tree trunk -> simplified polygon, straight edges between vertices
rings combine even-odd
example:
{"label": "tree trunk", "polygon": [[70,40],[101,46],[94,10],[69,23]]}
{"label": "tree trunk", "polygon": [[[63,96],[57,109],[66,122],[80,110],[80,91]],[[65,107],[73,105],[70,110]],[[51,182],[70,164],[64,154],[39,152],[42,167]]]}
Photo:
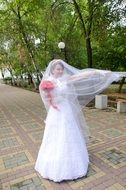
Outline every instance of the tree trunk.
{"label": "tree trunk", "polygon": [[32,77],[30,73],[28,73],[28,85],[33,84],[33,82]]}
{"label": "tree trunk", "polygon": [[[37,83],[38,84],[34,83],[35,88],[38,88],[38,85],[40,82],[39,78],[38,73],[40,73],[37,67],[34,59],[34,55],[32,50],[28,39],[27,40],[27,35],[26,35],[22,21],[22,18],[20,12],[20,4],[17,4],[17,13],[13,7],[11,7],[11,9],[16,16],[18,20],[19,32],[21,33],[23,40],[23,41],[25,44],[28,51],[28,54],[30,58],[36,73],[37,73]],[[8,4],[10,3],[6,0],[6,3]]]}
{"label": "tree trunk", "polygon": [[10,68],[8,69],[11,75],[11,84],[12,86],[17,84],[15,81],[13,74],[11,69]]}
{"label": "tree trunk", "polygon": [[[38,85],[40,82],[38,75],[38,73],[40,73],[37,67],[34,59],[34,55],[32,50],[28,39],[27,40],[27,35],[26,35],[22,21],[21,15],[20,12],[20,7],[21,6],[17,5],[17,13],[13,8],[12,6],[11,8],[13,12],[16,16],[18,20],[19,31],[21,34],[23,39],[23,43],[24,42],[26,47],[28,51],[28,54],[30,58],[36,73],[37,73],[37,83],[38,84],[34,83],[35,88],[38,88]],[[7,1],[6,1],[7,3],[9,2]]]}
{"label": "tree trunk", "polygon": [[2,78],[4,79],[4,73],[1,69]]}
{"label": "tree trunk", "polygon": [[17,15],[19,23],[19,28],[20,32],[22,35],[23,39],[28,51],[28,53],[32,63],[36,73],[37,73],[37,83],[38,84],[34,84],[36,89],[36,85],[38,86],[39,82],[40,84],[39,76],[38,75],[39,71],[37,67],[34,59],[34,55],[28,40],[27,37],[27,36],[24,29],[22,21],[20,14],[19,8],[18,10],[18,14]]}
{"label": "tree trunk", "polygon": [[[79,6],[77,2],[75,1],[77,0],[73,0],[73,1],[75,8],[75,9],[78,14],[80,20],[84,35],[84,41],[86,37],[86,45],[87,57],[88,67],[90,67],[91,69],[92,65],[92,54],[91,41],[90,37],[91,33],[91,29],[93,16],[93,12],[91,13],[90,18],[90,22],[87,28],[85,22],[86,24],[86,22],[82,14]],[[94,4],[94,1],[93,2]]]}
{"label": "tree trunk", "polygon": [[89,37],[87,37],[86,40],[86,47],[87,53],[88,67],[91,68],[92,68],[92,53],[91,42]]}
{"label": "tree trunk", "polygon": [[120,83],[118,91],[120,93],[122,89],[122,87],[125,81],[125,77],[123,77]]}

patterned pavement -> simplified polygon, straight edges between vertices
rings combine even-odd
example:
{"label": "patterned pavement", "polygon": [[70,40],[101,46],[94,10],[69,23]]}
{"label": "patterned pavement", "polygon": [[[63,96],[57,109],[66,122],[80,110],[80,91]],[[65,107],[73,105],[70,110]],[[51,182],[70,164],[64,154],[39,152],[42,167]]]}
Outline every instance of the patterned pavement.
{"label": "patterned pavement", "polygon": [[90,108],[86,108],[84,113],[91,132],[90,142],[88,146],[88,149],[90,157],[90,164],[87,176],[77,180],[71,181],[66,181],[59,183],[55,183],[49,180],[43,179],[35,172],[34,167],[35,162],[41,141],[44,129],[44,125],[43,121],[45,117],[45,112],[39,94],[18,88],[0,84],[0,190],[125,190],[126,188],[126,113],[122,114],[116,113],[114,109],[100,110]]}

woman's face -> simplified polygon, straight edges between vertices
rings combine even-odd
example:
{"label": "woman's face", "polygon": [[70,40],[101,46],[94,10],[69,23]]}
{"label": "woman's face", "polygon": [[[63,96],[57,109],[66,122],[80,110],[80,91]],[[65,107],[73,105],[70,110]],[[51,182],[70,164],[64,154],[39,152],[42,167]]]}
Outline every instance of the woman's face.
{"label": "woman's face", "polygon": [[57,63],[54,67],[52,71],[53,76],[56,78],[61,77],[63,74],[64,69],[63,66]]}

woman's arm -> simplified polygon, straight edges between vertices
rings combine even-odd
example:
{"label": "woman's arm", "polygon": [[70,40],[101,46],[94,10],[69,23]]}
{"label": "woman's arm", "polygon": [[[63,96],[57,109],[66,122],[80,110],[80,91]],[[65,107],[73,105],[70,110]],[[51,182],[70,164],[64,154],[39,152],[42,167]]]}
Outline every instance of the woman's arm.
{"label": "woman's arm", "polygon": [[73,75],[69,77],[69,80],[78,80],[82,78],[87,77],[93,75],[95,75],[96,71],[84,71],[86,72],[82,72],[78,74]]}
{"label": "woman's arm", "polygon": [[100,75],[105,76],[106,74],[110,74],[111,72],[112,71],[98,70],[93,70],[91,71],[85,71],[75,75],[70,76],[68,79],[69,80],[74,80],[72,81],[77,80],[84,78],[92,76]]}

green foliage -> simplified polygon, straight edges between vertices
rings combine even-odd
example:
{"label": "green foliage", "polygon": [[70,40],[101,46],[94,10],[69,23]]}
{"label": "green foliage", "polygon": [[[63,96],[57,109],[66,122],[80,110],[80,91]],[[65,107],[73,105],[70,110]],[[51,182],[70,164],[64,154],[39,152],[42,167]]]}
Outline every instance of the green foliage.
{"label": "green foliage", "polygon": [[[42,71],[44,70],[50,60],[54,58],[60,58],[65,59],[65,55],[69,63],[79,68],[83,68],[87,67],[87,56],[85,40],[85,36],[77,13],[74,6],[73,0],[70,1],[66,0],[53,1],[47,0],[28,0],[30,1],[24,0],[0,0],[1,5],[0,10],[1,24],[0,33],[1,31],[0,40],[0,68],[7,68],[10,72],[12,76],[22,76],[25,72],[30,74]],[[126,44],[125,32],[126,28],[122,21],[125,13],[122,0],[113,1],[115,0],[106,1],[92,0],[76,0],[80,9],[86,29],[91,40],[93,56],[93,67],[115,70],[126,70],[126,59],[125,55],[126,49],[124,44]],[[66,45],[66,55],[58,49],[58,44],[60,41],[64,41]],[[40,39],[40,43],[35,44],[36,39]]]}
{"label": "green foliage", "polygon": [[98,46],[94,48],[94,63],[95,67],[99,68],[109,69],[115,71],[115,70],[124,71],[126,70],[126,55],[125,57],[126,48],[125,44],[126,44],[125,32],[124,31],[126,30],[126,26],[118,26],[113,29],[111,29],[108,33],[108,37],[104,43],[103,42]]}
{"label": "green foliage", "polygon": [[12,77],[6,77],[2,80],[7,81],[13,80],[12,79]]}

